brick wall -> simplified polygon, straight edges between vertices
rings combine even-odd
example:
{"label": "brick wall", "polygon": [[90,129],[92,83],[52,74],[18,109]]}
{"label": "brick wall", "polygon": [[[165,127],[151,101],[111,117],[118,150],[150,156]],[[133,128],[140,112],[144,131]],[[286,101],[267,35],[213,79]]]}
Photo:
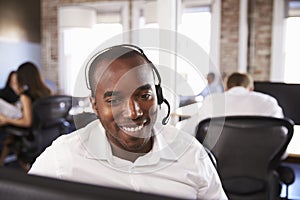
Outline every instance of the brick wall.
{"label": "brick wall", "polygon": [[[271,43],[272,32],[273,0],[248,0],[248,40],[247,61],[248,63],[247,70],[254,78],[254,80],[269,80],[270,76]],[[221,31],[220,68],[221,72],[228,74],[238,70],[239,38],[239,0],[222,0],[222,14]]]}
{"label": "brick wall", "polygon": [[221,11],[221,31],[220,58],[220,71],[228,75],[235,71],[237,71],[238,67],[238,58],[239,36],[239,0],[222,0]]}
{"label": "brick wall", "polygon": [[251,0],[249,6],[249,37],[251,37],[250,44],[248,47],[248,70],[250,74],[252,74],[255,80],[270,80],[270,68],[271,50],[272,32],[273,0]]}
{"label": "brick wall", "polygon": [[52,80],[58,87],[58,52],[57,48],[58,46],[57,23],[57,7],[58,1],[56,0],[46,1],[48,0],[42,0],[41,5],[42,13],[41,18],[42,16],[41,30],[42,28],[42,65],[44,73],[45,78]]}

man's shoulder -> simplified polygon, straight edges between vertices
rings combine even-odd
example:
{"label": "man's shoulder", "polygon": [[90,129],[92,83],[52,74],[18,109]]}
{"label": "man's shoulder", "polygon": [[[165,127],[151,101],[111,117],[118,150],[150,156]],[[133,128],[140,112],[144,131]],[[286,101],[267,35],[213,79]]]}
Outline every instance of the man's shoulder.
{"label": "man's shoulder", "polygon": [[263,99],[261,100],[268,101],[273,103],[277,103],[277,100],[272,96],[268,94],[262,93],[263,92],[252,91],[251,94],[252,96],[258,99]]}
{"label": "man's shoulder", "polygon": [[177,140],[181,140],[185,141],[186,140],[190,141],[195,139],[194,137],[187,133],[179,129],[172,125],[166,125],[166,126],[162,128],[162,132],[164,137],[166,140],[167,141],[174,141],[175,139]]}
{"label": "man's shoulder", "polygon": [[207,103],[211,103],[213,101],[217,100],[222,99],[227,95],[226,92],[217,92],[219,93],[214,93],[210,94],[204,98],[203,103],[203,104]]}
{"label": "man's shoulder", "polygon": [[231,98],[239,98],[243,97],[245,99],[251,99],[251,101],[264,101],[277,102],[277,100],[272,96],[268,94],[256,91],[247,91],[247,93],[245,88],[238,87],[240,88],[232,88],[229,92],[225,92],[226,97],[225,97],[226,99]]}
{"label": "man's shoulder", "polygon": [[183,131],[171,125],[169,125],[165,127],[163,134],[164,138],[169,145],[173,148],[177,148],[177,150],[181,149],[181,150],[185,149],[185,150],[189,149],[190,150],[199,150],[200,147],[200,150],[202,145],[201,145],[194,136]]}
{"label": "man's shoulder", "polygon": [[60,146],[65,147],[68,145],[72,145],[77,139],[78,135],[78,132],[81,130],[78,130],[74,131],[70,133],[59,136],[58,138],[53,141],[51,146],[54,147]]}
{"label": "man's shoulder", "polygon": [[74,131],[68,134],[65,134],[57,138],[52,144],[53,145],[62,145],[67,146],[69,145],[74,146],[74,144],[78,143],[83,141],[86,136],[87,138],[92,129],[94,129],[97,125],[98,127],[98,123],[96,120],[91,122],[84,127]]}

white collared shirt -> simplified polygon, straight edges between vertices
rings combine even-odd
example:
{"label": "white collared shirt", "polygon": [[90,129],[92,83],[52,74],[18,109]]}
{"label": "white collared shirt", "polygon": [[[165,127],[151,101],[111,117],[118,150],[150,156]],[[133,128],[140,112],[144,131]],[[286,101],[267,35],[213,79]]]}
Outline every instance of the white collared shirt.
{"label": "white collared shirt", "polygon": [[106,137],[103,127],[99,121],[95,120],[85,127],[67,135],[62,136],[59,138],[39,156],[29,172],[29,174],[33,174],[86,183],[131,190],[190,199],[227,199],[216,171],[205,151],[200,143],[194,138],[170,126],[165,126],[159,131],[155,131],[154,141],[152,150],[145,155],[138,158],[135,162],[131,162],[112,155],[111,147]]}
{"label": "white collared shirt", "polygon": [[260,92],[250,91],[243,87],[238,86],[233,88],[223,93],[215,93],[210,95],[205,98],[202,105],[197,113],[190,118],[177,123],[176,126],[177,128],[190,134],[195,136],[196,128],[200,121],[206,118],[213,117],[223,116],[246,115],[250,115],[269,116],[281,118],[283,117],[283,113],[282,109],[278,104],[277,100],[273,97],[269,95]]}

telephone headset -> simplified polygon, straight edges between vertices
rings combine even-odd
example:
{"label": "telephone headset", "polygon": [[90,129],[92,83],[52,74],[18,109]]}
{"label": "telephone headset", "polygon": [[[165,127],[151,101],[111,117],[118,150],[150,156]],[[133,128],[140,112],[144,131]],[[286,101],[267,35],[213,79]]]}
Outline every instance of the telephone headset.
{"label": "telephone headset", "polygon": [[165,125],[167,124],[169,119],[170,113],[170,105],[168,101],[164,98],[161,85],[161,77],[157,69],[154,64],[150,61],[144,53],[142,49],[137,46],[129,44],[121,44],[123,45],[118,45],[107,48],[99,52],[92,57],[88,62],[85,69],[86,80],[87,88],[91,90],[91,82],[88,77],[87,74],[89,74],[90,67],[95,60],[101,55],[106,52],[108,52],[114,49],[123,48],[128,49],[128,52],[132,51],[136,52],[144,58],[151,67],[157,76],[158,82],[155,86],[157,98],[157,102],[159,106],[160,105],[163,103],[165,103],[167,105],[168,109],[167,115],[162,119],[162,124]]}

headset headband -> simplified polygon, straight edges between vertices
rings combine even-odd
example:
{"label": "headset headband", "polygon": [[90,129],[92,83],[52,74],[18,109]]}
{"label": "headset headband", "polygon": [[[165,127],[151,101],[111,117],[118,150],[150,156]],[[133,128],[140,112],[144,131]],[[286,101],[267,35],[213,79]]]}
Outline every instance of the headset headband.
{"label": "headset headband", "polygon": [[[161,78],[159,73],[157,69],[154,65],[147,57],[144,53],[142,49],[135,45],[129,44],[121,44],[123,45],[118,45],[106,48],[92,56],[92,57],[88,62],[85,68],[85,77],[86,85],[89,90],[91,90],[90,82],[89,77],[89,71],[92,64],[98,57],[104,53],[114,49],[121,48],[127,48],[127,49],[138,53],[139,54],[147,61],[155,72],[156,75],[158,80],[158,84],[160,87],[161,82]],[[131,51],[127,51],[129,52]]]}

